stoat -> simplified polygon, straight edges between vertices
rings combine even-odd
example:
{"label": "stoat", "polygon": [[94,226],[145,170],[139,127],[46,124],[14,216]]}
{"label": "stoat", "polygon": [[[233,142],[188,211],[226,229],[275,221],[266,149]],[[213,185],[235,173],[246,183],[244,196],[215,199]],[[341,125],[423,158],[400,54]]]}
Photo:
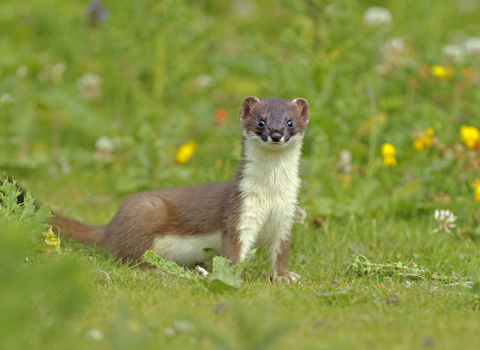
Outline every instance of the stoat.
{"label": "stoat", "polygon": [[137,193],[126,198],[117,213],[109,223],[103,226],[92,226],[57,215],[50,219],[50,224],[67,238],[105,247],[115,256],[126,261],[142,261],[144,252],[152,250],[163,259],[191,265],[207,260],[216,252],[235,264],[243,260],[247,252],[256,247],[266,248],[270,257],[274,278],[293,281],[300,277],[287,269],[292,229],[296,214],[299,188],[301,184],[299,173],[302,144],[309,118],[309,108],[306,99],[297,98],[290,101],[276,98],[262,99],[247,96],[242,102],[239,115],[242,128],[242,150],[240,163],[234,176],[230,181],[200,184],[186,187],[168,188]]}

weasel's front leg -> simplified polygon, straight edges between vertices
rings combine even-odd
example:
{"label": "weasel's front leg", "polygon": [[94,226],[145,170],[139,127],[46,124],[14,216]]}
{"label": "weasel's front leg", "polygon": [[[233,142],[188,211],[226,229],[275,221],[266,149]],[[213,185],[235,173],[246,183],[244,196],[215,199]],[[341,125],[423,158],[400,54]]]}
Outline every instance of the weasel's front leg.
{"label": "weasel's front leg", "polygon": [[272,265],[273,275],[274,280],[278,280],[281,282],[297,282],[300,278],[300,276],[288,270],[288,263],[290,248],[291,237],[289,235],[286,240],[282,241],[276,241],[272,242],[269,248],[270,257]]}
{"label": "weasel's front leg", "polygon": [[230,214],[225,225],[222,234],[222,256],[229,259],[234,265],[244,260],[247,253],[254,247],[257,242],[260,231],[264,223],[265,214],[258,209],[262,207],[258,202],[255,197],[252,197],[244,200],[243,207],[239,212]]}
{"label": "weasel's front leg", "polygon": [[240,230],[236,229],[231,231],[227,231],[222,234],[222,256],[230,260],[232,264],[236,264],[244,260],[246,255],[254,246],[256,239],[258,235],[258,230]]}

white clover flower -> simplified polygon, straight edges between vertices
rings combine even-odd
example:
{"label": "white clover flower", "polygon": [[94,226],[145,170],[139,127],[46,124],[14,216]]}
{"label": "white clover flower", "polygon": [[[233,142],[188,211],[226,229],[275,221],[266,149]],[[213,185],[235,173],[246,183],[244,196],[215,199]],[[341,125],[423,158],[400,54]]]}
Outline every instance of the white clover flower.
{"label": "white clover flower", "polygon": [[114,142],[109,138],[105,136],[101,136],[103,137],[98,138],[95,144],[96,150],[93,157],[96,160],[102,162],[107,162],[111,160],[112,158],[112,154],[115,148]]}
{"label": "white clover flower", "polygon": [[174,337],[176,333],[175,334],[175,330],[171,327],[166,327],[164,330],[165,335],[168,337]]}
{"label": "white clover flower", "polygon": [[13,99],[11,95],[7,93],[4,93],[0,95],[0,103],[5,104],[11,103],[13,100]]}
{"label": "white clover flower", "polygon": [[66,63],[64,62],[59,62],[51,68],[50,72],[51,78],[54,83],[57,83],[62,82],[62,76],[65,71],[66,71],[67,67]]}
{"label": "white clover flower", "polygon": [[380,50],[385,56],[396,55],[402,55],[406,50],[406,45],[403,39],[398,37],[396,38],[391,38],[386,41],[381,47]]}
{"label": "white clover flower", "polygon": [[210,76],[206,74],[202,74],[196,78],[196,82],[199,87],[206,87],[210,86],[212,80]]}
{"label": "white clover flower", "polygon": [[232,2],[231,9],[232,14],[239,17],[247,19],[252,18],[256,13],[256,5],[254,2],[246,0],[236,0]]}
{"label": "white clover flower", "polygon": [[108,152],[112,152],[114,150],[114,146],[113,141],[109,138],[105,136],[101,136],[103,137],[98,138],[95,144],[96,149]]}
{"label": "white clover flower", "polygon": [[87,72],[83,74],[81,78],[77,82],[77,86],[80,90],[82,97],[86,100],[95,100],[101,96],[101,91],[100,87],[102,83],[102,79],[96,74]]}
{"label": "white clover flower", "polygon": [[444,231],[448,233],[451,233],[450,229],[456,227],[455,222],[457,218],[450,210],[440,210],[436,209],[434,215],[434,219],[438,222],[438,226],[434,231],[435,233],[440,231]]}
{"label": "white clover flower", "polygon": [[57,84],[62,82],[63,80],[63,73],[67,70],[67,66],[65,62],[60,62],[53,66],[48,66],[42,71],[37,74],[37,77],[40,82],[45,83],[50,83]]}
{"label": "white clover flower", "polygon": [[338,162],[337,163],[337,168],[341,173],[346,174],[350,174],[352,171],[352,154],[350,151],[346,150],[342,150],[340,153],[340,158]]}
{"label": "white clover flower", "polygon": [[392,16],[390,11],[386,8],[377,6],[369,7],[365,12],[363,16],[363,22],[366,26],[373,27],[384,26],[388,26],[392,24]]}
{"label": "white clover flower", "polygon": [[104,338],[104,334],[101,330],[93,328],[89,330],[88,330],[86,334],[87,337],[91,339],[93,339],[99,341],[103,339]]}
{"label": "white clover flower", "polygon": [[60,163],[63,174],[69,174],[71,171],[71,167],[69,161],[67,157],[62,156],[62,157],[59,158],[59,163]]}
{"label": "white clover flower", "polygon": [[182,333],[188,333],[193,331],[195,327],[194,327],[193,323],[188,320],[184,319],[179,319],[181,320],[175,320],[173,326],[173,328],[177,334]]}
{"label": "white clover flower", "polygon": [[476,10],[478,6],[478,4],[477,0],[456,0],[455,3],[459,11],[465,13],[470,13]]}
{"label": "white clover flower", "polygon": [[397,38],[389,38],[385,43],[381,45],[379,49],[382,54],[383,58],[383,62],[376,69],[378,73],[383,74],[389,73],[398,67],[405,67],[411,65],[413,62],[410,51],[408,46],[402,38],[395,37]]}
{"label": "white clover flower", "polygon": [[20,65],[17,70],[16,73],[16,75],[20,78],[24,78],[28,73],[28,68],[24,65]]}
{"label": "white clover flower", "polygon": [[173,326],[174,327],[166,327],[164,330],[165,335],[169,337],[173,337],[179,334],[192,332],[195,328],[193,324],[188,320],[183,319],[179,320],[175,320]]}
{"label": "white clover flower", "polygon": [[463,61],[464,55],[464,51],[462,47],[461,46],[448,44],[443,46],[442,51],[443,56],[449,60],[456,63],[460,63]]}
{"label": "white clover flower", "polygon": [[480,38],[476,37],[473,37],[468,39],[464,42],[464,46],[467,53],[473,55],[479,55],[480,57]]}

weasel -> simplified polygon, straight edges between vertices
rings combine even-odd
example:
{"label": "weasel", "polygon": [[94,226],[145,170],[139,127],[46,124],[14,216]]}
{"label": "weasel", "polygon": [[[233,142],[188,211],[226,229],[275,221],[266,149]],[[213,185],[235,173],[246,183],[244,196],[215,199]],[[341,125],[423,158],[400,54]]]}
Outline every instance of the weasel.
{"label": "weasel", "polygon": [[256,246],[268,249],[274,279],[294,281],[300,277],[287,269],[292,229],[294,224],[301,181],[299,174],[301,153],[304,136],[309,119],[309,109],[307,101],[301,98],[286,100],[276,98],[260,99],[250,96],[243,100],[239,113],[242,130],[242,148],[241,159],[237,170],[231,181],[206,183],[185,187],[167,188],[137,193],[126,198],[117,213],[108,224],[101,226],[92,226],[58,215],[51,218],[49,222],[58,233],[63,233],[67,238],[105,247],[115,256],[126,261],[142,261],[144,252],[151,250],[164,259],[173,261],[180,265],[185,264],[191,265],[210,259],[216,252],[235,264],[243,260],[247,252]]}

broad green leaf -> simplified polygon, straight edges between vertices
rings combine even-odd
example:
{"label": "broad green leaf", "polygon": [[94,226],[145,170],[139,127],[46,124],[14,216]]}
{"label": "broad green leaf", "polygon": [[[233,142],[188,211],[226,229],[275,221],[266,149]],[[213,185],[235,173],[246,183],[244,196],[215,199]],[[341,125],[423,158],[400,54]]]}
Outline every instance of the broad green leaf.
{"label": "broad green leaf", "polygon": [[247,254],[246,259],[239,264],[232,266],[230,260],[223,257],[217,256],[213,258],[213,264],[212,273],[207,277],[203,277],[196,274],[179,266],[175,263],[171,261],[166,261],[157,255],[152,251],[147,251],[144,256],[147,262],[172,275],[198,283],[201,283],[207,286],[211,291],[220,292],[241,288],[243,281],[240,277],[242,271],[245,267],[249,259],[256,253],[255,249]]}
{"label": "broad green leaf", "polygon": [[152,251],[147,251],[144,255],[147,262],[153,265],[166,272],[181,278],[187,279],[187,280],[203,282],[204,278],[193,273],[194,272],[184,270],[182,267],[178,266],[175,262],[171,261],[166,261],[158,256]]}

